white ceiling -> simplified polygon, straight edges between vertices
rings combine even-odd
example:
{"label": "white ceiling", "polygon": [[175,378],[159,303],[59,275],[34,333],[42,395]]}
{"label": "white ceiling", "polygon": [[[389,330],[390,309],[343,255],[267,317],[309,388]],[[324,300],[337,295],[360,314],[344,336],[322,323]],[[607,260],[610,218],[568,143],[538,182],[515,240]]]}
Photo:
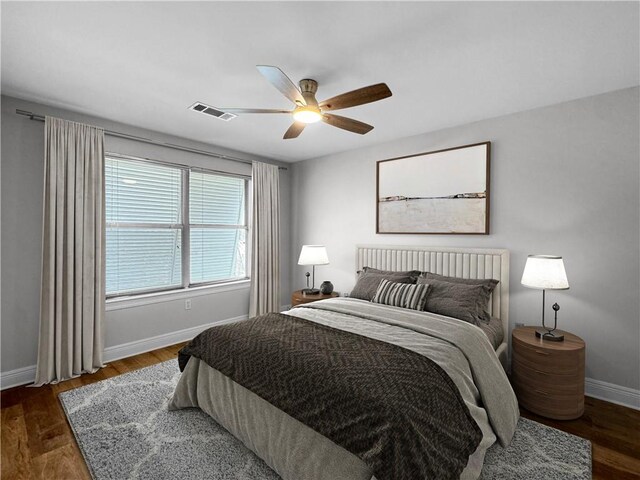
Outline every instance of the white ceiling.
{"label": "white ceiling", "polygon": [[[635,2],[570,3],[476,2],[410,3],[376,2],[325,3],[297,2],[267,3],[146,2],[2,3],[2,93],[217,145],[287,161],[302,160],[483,119],[632,86],[639,85],[639,4]],[[319,82],[318,100],[374,83],[387,82],[394,96],[376,103],[336,112],[375,125],[375,129],[363,137],[322,124],[309,125],[298,139],[281,140],[292,119],[285,115],[244,115],[227,123],[186,110],[196,100],[220,107],[290,108],[289,102],[258,73],[255,64],[277,65],[295,81],[311,77]]]}

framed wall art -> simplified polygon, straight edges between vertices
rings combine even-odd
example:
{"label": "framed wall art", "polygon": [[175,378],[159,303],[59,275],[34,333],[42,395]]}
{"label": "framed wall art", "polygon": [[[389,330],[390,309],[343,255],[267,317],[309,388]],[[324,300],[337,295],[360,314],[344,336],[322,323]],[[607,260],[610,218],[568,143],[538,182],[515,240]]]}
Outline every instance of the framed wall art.
{"label": "framed wall art", "polygon": [[378,161],[377,165],[376,216],[377,225],[376,232],[383,234],[489,234],[490,141],[475,144]]}

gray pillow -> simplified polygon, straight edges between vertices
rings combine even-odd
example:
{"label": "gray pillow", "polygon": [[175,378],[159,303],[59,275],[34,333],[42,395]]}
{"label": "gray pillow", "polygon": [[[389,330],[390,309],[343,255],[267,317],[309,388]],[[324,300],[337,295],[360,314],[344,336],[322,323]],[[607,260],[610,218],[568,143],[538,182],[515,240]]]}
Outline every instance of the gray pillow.
{"label": "gray pillow", "polygon": [[471,285],[485,285],[493,291],[499,282],[499,280],[491,279],[468,279],[441,275],[430,272],[421,272],[420,276],[429,279],[433,278],[437,280]]}
{"label": "gray pillow", "polygon": [[493,279],[467,279],[440,275],[429,272],[421,272],[421,277],[426,279],[427,283],[431,283],[430,280],[436,280],[459,284],[472,285],[480,285],[484,287],[478,294],[477,303],[478,301],[478,317],[482,319],[483,321],[488,322],[491,318],[488,312],[488,307],[492,292],[496,287],[500,281]]}
{"label": "gray pillow", "polygon": [[417,270],[405,271],[394,271],[382,270],[366,266],[361,270],[368,273],[376,273],[388,275],[397,275],[399,274],[417,277],[421,275],[421,272]]}
{"label": "gray pillow", "polygon": [[381,271],[372,272],[370,268],[365,267],[365,269],[359,273],[357,282],[350,294],[351,297],[370,301],[375,295],[378,287],[383,279],[398,283],[415,284],[417,279],[418,272],[414,275],[407,272],[395,272],[377,273]]}
{"label": "gray pillow", "polygon": [[470,285],[459,283],[448,282],[420,277],[417,284],[427,284],[431,286],[425,307],[426,311],[463,320],[478,326],[482,322],[488,322],[489,316],[485,319],[484,302],[486,290],[486,286],[482,285]]}

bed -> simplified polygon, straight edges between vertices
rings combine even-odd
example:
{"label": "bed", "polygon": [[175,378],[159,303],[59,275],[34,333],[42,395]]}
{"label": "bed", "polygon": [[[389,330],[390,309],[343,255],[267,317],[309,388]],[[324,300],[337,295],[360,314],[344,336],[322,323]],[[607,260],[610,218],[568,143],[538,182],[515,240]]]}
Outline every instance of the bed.
{"label": "bed", "polygon": [[[518,419],[518,405],[501,363],[506,361],[506,343],[493,347],[481,329],[467,322],[427,312],[409,310],[352,298],[337,298],[303,305],[279,314],[272,314],[232,326],[215,327],[195,338],[181,356],[182,374],[169,408],[201,408],[258,455],[285,480],[378,480],[410,478],[479,478],[485,453],[496,440],[505,446],[510,442]],[[445,249],[359,245],[356,249],[356,270],[368,267],[390,270],[414,269],[463,278],[493,278],[500,281],[490,300],[491,315],[508,325],[508,252],[504,250]],[[351,351],[348,359],[341,353]]]}

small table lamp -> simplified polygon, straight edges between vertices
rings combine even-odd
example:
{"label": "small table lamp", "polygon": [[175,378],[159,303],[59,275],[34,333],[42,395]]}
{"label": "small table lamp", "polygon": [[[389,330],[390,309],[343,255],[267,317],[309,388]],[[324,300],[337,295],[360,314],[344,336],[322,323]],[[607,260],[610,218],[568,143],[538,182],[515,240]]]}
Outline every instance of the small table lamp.
{"label": "small table lamp", "polygon": [[536,336],[545,340],[556,341],[563,341],[565,336],[553,332],[557,329],[557,311],[560,309],[557,303],[552,306],[556,314],[553,329],[548,329],[545,325],[545,289],[562,290],[570,289],[566,274],[562,258],[557,256],[539,255],[529,255],[525,267],[521,281],[521,284],[527,287],[542,290],[542,322],[543,328],[535,331]]}
{"label": "small table lamp", "polygon": [[329,264],[326,248],[322,245],[303,245],[301,251],[298,262],[298,265],[312,266],[313,277],[312,278],[312,288],[306,288],[301,291],[305,294],[318,294],[321,292],[317,289],[315,289],[315,265],[324,265]]}

